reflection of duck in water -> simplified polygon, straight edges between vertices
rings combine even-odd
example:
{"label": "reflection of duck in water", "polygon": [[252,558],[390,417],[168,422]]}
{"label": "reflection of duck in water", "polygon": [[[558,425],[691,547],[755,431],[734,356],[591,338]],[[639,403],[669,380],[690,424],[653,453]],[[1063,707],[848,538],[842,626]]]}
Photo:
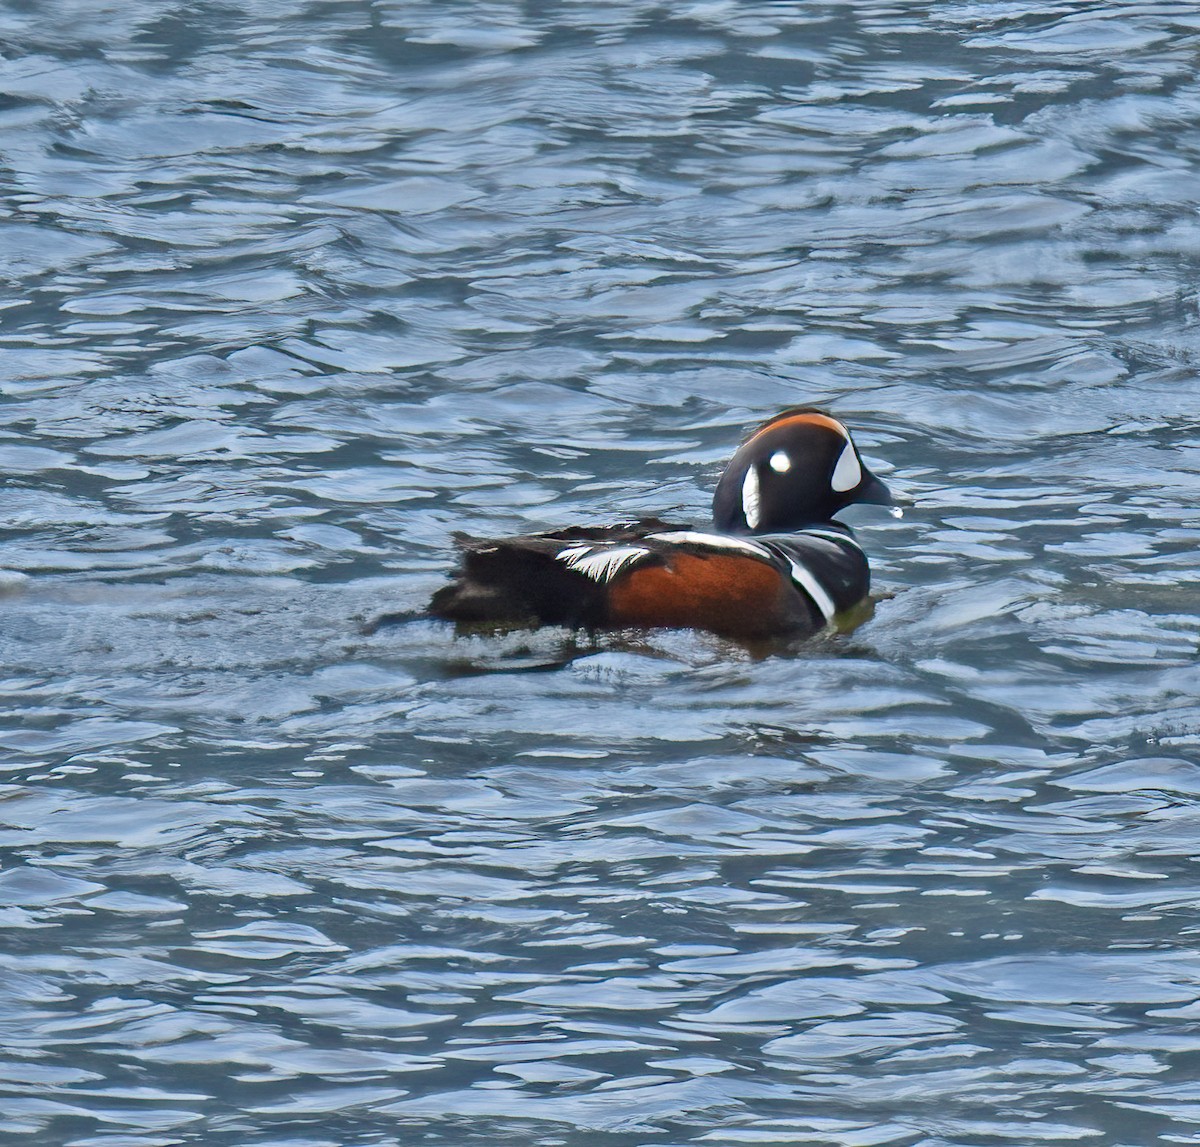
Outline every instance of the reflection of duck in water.
{"label": "reflection of duck in water", "polygon": [[849,528],[831,519],[850,503],[892,504],[889,489],[866,468],[843,423],[814,408],[788,409],[756,429],[735,453],[715,489],[712,532],[653,520],[607,527],[584,527],[502,539],[457,538],[463,559],[454,581],[433,594],[430,613],[469,626],[531,627],[550,624],[601,630],[634,627],[681,627],[708,630],[728,637],[757,638],[812,635],[867,598],[870,581],[868,562]]}

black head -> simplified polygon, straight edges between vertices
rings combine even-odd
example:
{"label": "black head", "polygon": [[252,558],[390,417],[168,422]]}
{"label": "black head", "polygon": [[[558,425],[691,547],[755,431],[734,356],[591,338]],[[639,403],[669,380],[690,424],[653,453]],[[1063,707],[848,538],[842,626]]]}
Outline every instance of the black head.
{"label": "black head", "polygon": [[781,413],[755,430],[735,453],[717,485],[713,507],[714,526],[722,532],[735,534],[784,532],[828,520],[846,506],[856,503],[893,504],[888,488],[866,468],[845,426],[826,412],[813,408],[792,408]]}

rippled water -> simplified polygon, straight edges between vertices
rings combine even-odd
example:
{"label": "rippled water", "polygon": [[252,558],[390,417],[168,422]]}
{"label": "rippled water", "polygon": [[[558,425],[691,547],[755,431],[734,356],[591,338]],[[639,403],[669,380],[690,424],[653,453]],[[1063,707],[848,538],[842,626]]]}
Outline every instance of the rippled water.
{"label": "rippled water", "polygon": [[[0,1127],[31,1143],[96,1147],[486,1145],[1200,1143],[1200,870],[1198,263],[1200,17],[1185,3],[512,3],[42,0],[0,12],[0,409],[3,775],[0,809]],[[852,424],[871,463],[917,503],[902,521],[855,510],[882,600],[857,633],[767,659],[701,634],[464,638],[419,617],[363,635],[380,612],[416,613],[451,563],[450,532],[511,532],[655,511],[704,521],[719,467],[746,426],[799,402],[828,404]]]}

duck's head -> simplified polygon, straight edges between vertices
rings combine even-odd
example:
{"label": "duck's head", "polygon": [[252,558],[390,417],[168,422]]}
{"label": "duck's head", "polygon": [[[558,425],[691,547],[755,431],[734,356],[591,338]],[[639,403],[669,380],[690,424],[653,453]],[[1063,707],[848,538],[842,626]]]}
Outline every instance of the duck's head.
{"label": "duck's head", "polygon": [[784,532],[830,520],[838,511],[853,503],[894,504],[889,489],[867,469],[845,425],[827,413],[815,408],[789,408],[757,428],[735,453],[717,485],[713,506],[714,526],[721,532],[733,534]]}

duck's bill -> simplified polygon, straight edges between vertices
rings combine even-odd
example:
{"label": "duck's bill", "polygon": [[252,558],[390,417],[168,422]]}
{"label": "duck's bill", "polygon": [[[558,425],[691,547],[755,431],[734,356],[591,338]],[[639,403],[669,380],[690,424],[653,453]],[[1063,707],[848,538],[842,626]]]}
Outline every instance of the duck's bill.
{"label": "duck's bill", "polygon": [[877,477],[870,475],[869,479],[856,495],[854,501],[860,503],[887,506],[895,506],[895,499],[886,485]]}

